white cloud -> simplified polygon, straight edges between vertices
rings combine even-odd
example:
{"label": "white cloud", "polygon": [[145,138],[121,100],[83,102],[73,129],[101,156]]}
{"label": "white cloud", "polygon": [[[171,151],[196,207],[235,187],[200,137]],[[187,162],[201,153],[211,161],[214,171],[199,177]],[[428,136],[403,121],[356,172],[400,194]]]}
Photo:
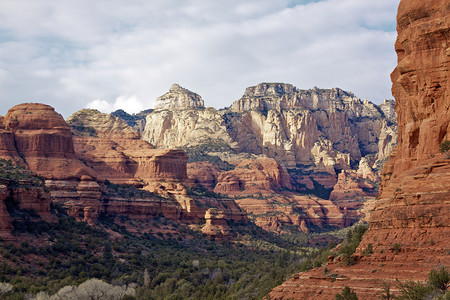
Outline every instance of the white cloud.
{"label": "white cloud", "polygon": [[137,113],[145,109],[142,104],[135,95],[129,97],[125,96],[121,96],[116,99],[113,103],[107,102],[109,101],[97,99],[90,102],[87,105],[88,108],[96,109],[102,112],[106,113],[110,113],[116,110],[121,109],[126,111],[130,113]]}
{"label": "white cloud", "polygon": [[242,95],[246,87],[262,82],[279,81],[291,83],[300,88],[320,87],[324,88],[339,87],[353,92],[361,98],[366,97],[375,102],[391,97],[389,74],[395,65],[394,38],[395,13],[399,0],[360,1],[348,0],[299,1],[296,7],[293,1],[249,0],[212,1],[190,0],[181,2],[164,0],[104,1],[55,1],[51,0],[19,1],[5,0],[0,2],[0,68],[2,72],[0,87],[3,97],[0,101],[0,116],[10,107],[25,101],[40,101],[54,106],[56,110],[66,116],[84,107],[95,107],[103,111],[110,111],[120,108],[131,112],[152,107],[155,99],[166,92],[173,83],[177,83],[201,95],[207,106],[223,107],[228,106]]}

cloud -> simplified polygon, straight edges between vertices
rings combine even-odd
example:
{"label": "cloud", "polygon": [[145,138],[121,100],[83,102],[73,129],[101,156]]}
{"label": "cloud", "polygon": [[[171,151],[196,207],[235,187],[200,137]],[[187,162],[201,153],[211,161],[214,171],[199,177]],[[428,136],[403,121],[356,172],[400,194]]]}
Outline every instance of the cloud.
{"label": "cloud", "polygon": [[129,113],[137,113],[145,109],[142,104],[135,95],[129,97],[121,96],[116,99],[113,104],[105,100],[96,99],[88,103],[87,107],[92,109],[96,109],[103,112],[110,113],[116,110],[121,109],[126,111]]}
{"label": "cloud", "polygon": [[231,0],[226,2],[194,0],[180,2],[163,0],[146,1],[136,0],[125,3],[119,0],[105,1],[55,1],[51,0],[21,1],[4,0],[0,4],[0,86],[3,97],[0,101],[0,115],[13,105],[26,101],[43,102],[51,105],[66,117],[77,110],[86,107],[94,107],[106,112],[121,108],[129,112],[152,107],[156,98],[166,92],[173,83],[177,83],[201,95],[207,106],[222,107],[228,106],[242,95],[246,87],[265,81],[287,82],[306,89],[315,86],[325,88],[340,87],[378,103],[391,96],[389,74],[395,65],[394,38],[395,16],[398,0],[361,1],[357,0],[333,0],[311,1]]}

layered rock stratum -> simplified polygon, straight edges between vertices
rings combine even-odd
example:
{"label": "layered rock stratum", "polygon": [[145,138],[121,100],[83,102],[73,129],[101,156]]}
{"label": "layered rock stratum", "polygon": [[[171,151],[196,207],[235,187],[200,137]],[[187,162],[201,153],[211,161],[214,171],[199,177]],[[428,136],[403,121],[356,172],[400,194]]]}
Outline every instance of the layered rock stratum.
{"label": "layered rock stratum", "polygon": [[[428,1],[402,0],[398,8],[397,23],[398,36],[395,46],[398,58],[398,65],[392,73],[392,91],[396,101],[399,129],[398,145],[383,168],[382,182],[378,199],[370,216],[370,228],[364,236],[354,256],[358,261],[355,266],[347,267],[332,261],[326,266],[330,273],[339,274],[340,280],[334,280],[324,275],[323,269],[316,269],[310,272],[297,274],[270,293],[271,299],[332,299],[345,285],[353,289],[360,299],[377,299],[382,289],[381,282],[391,283],[393,293],[397,293],[395,280],[424,280],[431,269],[442,266],[449,267],[450,257],[449,238],[450,192],[450,157],[448,152],[440,153],[439,149],[442,142],[450,140],[450,104],[448,75],[450,56],[448,39],[450,32],[449,25],[450,7],[447,1],[441,0]],[[360,255],[370,244],[373,249],[373,254],[367,257]]]}
{"label": "layered rock stratum", "polygon": [[[15,106],[9,110],[6,116],[0,118],[0,158],[11,160],[5,171],[12,171],[19,166],[27,168],[45,179],[45,188],[26,188],[28,181],[20,182],[19,188],[12,189],[7,178],[2,179],[0,212],[1,218],[0,226],[3,231],[12,230],[11,221],[18,218],[5,208],[5,201],[18,204],[19,209],[34,209],[45,220],[50,220],[49,207],[50,201],[65,206],[69,214],[82,221],[95,225],[100,214],[142,220],[161,215],[176,221],[182,220],[198,223],[205,218],[207,207],[220,209],[223,213],[223,220],[246,221],[246,215],[233,200],[202,197],[188,193],[187,158],[185,151],[177,149],[156,149],[146,141],[140,140],[140,133],[117,117],[89,109],[80,111],[71,116],[66,122],[52,107],[43,104],[29,103]],[[141,188],[154,193],[137,190]]]}
{"label": "layered rock stratum", "polygon": [[[193,93],[177,86],[158,99],[155,110],[146,114],[145,128],[140,137],[159,149],[181,148],[186,150],[192,170],[188,170],[191,180],[219,193],[239,197],[271,193],[278,194],[286,190],[316,195],[323,200],[329,200],[330,193],[336,187],[342,201],[333,202],[341,213],[333,217],[344,216],[338,224],[347,224],[360,218],[362,203],[375,197],[380,179],[380,169],[397,140],[397,127],[393,100],[385,100],[380,106],[365,100],[361,100],[351,93],[337,88],[301,90],[290,84],[280,83],[262,83],[255,86],[247,88],[243,96],[228,108],[217,110],[210,107],[206,108],[198,101],[180,101]],[[261,214],[251,216],[259,219],[258,224],[269,213],[278,214],[286,209],[273,202],[269,204],[275,208],[268,211],[262,209],[268,205],[254,196],[252,206],[260,206]],[[352,184],[338,184],[338,173],[353,171],[354,175],[345,177],[361,187],[359,193],[352,193]],[[281,183],[272,177],[273,172],[280,172]],[[210,162],[204,169],[199,170],[198,163]],[[276,223],[284,223],[287,215],[283,214]],[[358,166],[364,161],[364,171]],[[374,177],[368,177],[365,173],[372,173]],[[274,228],[271,223],[264,227]],[[298,203],[293,200],[288,203]],[[354,201],[354,205],[347,204]],[[258,163],[265,160],[264,164]]]}
{"label": "layered rock stratum", "polygon": [[[3,158],[13,160],[18,164],[26,167],[46,179],[45,185],[50,189],[50,195],[55,203],[70,203],[71,209],[76,216],[84,214],[84,207],[89,207],[97,214],[99,207],[99,201],[101,194],[100,187],[96,181],[96,173],[76,157],[71,131],[61,115],[48,105],[36,103],[24,103],[11,108],[3,119],[2,140],[1,144],[6,146],[1,154]],[[85,193],[87,188],[89,192]]]}

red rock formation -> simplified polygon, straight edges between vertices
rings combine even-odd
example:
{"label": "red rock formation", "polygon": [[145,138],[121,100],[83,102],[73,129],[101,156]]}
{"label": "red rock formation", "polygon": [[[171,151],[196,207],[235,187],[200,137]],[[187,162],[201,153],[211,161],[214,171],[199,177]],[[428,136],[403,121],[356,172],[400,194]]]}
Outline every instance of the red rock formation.
{"label": "red rock formation", "polygon": [[[120,184],[132,184],[148,191],[164,195],[163,199],[155,196],[131,196],[127,199],[119,196],[107,196],[108,200],[99,211],[112,215],[128,216],[133,219],[146,219],[153,216],[163,215],[168,218],[175,220],[186,220],[190,222],[199,222],[204,219],[206,211],[205,207],[214,207],[223,211],[225,218],[237,221],[246,221],[246,215],[236,204],[233,200],[221,199],[214,199],[204,195],[200,197],[189,194],[184,185],[189,185],[187,174],[187,156],[183,150],[167,149],[155,149],[147,142],[139,139],[139,134],[117,117],[102,113],[98,111],[85,109],[74,114],[66,120],[70,125],[75,136],[74,140],[76,153],[82,160],[96,171],[100,180],[108,180],[113,183]],[[214,165],[203,163],[209,170],[214,171]],[[208,172],[208,176],[217,176],[217,169],[212,175]],[[195,179],[191,179],[195,185]]]}
{"label": "red rock formation", "polygon": [[17,163],[24,164],[23,160],[22,159],[17,151],[16,146],[15,148],[14,136],[12,132],[9,127],[4,126],[5,118],[2,116],[0,116],[0,157],[6,159],[15,161]]}
{"label": "red rock formation", "polygon": [[305,232],[309,231],[308,226],[313,225],[320,227],[326,225],[342,227],[346,222],[346,217],[333,202],[316,197],[295,194],[286,192],[281,194],[270,194],[256,198],[251,196],[243,198],[235,199],[239,206],[245,210],[258,226],[266,230],[277,232],[285,232],[283,226],[288,225],[300,226],[300,229]]}
{"label": "red rock formation", "polygon": [[[309,230],[307,226],[313,225],[321,227],[325,225],[336,226],[342,227],[349,222],[346,217],[340,210],[338,206],[331,201],[312,196],[307,196],[295,194],[291,192],[283,192],[283,189],[292,189],[291,183],[291,179],[285,168],[280,165],[274,159],[266,158],[268,159],[246,160],[242,161],[234,170],[220,173],[218,178],[218,182],[214,190],[215,192],[237,197],[235,200],[241,208],[247,212],[257,225],[266,230],[278,232],[284,232],[284,225],[291,225],[299,226],[303,223],[301,230],[305,231]],[[322,174],[318,174],[316,179],[320,180]],[[326,183],[325,179],[322,183]]]}
{"label": "red rock formation", "polygon": [[[352,287],[361,299],[376,299],[381,289],[381,284],[384,280],[395,286],[395,279],[406,280],[424,280],[430,269],[443,265],[449,268],[450,256],[448,247],[450,204],[450,158],[448,153],[439,154],[439,144],[445,140],[450,140],[450,104],[448,75],[450,57],[448,38],[450,34],[449,24],[450,8],[448,1],[442,0],[421,1],[417,0],[402,0],[399,6],[397,21],[398,36],[395,47],[398,55],[398,65],[391,76],[393,84],[392,90],[396,100],[396,108],[399,126],[399,138],[397,150],[393,152],[383,169],[381,190],[375,208],[370,217],[370,227],[357,250],[358,263],[350,268],[331,263],[327,267],[330,273],[340,274],[340,280],[335,280],[325,275],[322,269],[317,269],[310,272],[298,274],[271,292],[271,299],[330,299],[345,286]],[[362,257],[361,253],[370,243],[374,252],[370,257]],[[399,244],[399,251],[394,251],[394,244]]]}
{"label": "red rock formation", "polygon": [[5,117],[4,123],[5,127],[10,129],[14,137],[15,148],[26,164],[31,170],[48,179],[78,179],[85,174],[94,177],[95,173],[76,158],[70,128],[65,122],[61,115],[55,112],[53,108],[47,105],[35,103],[27,103],[18,105],[10,109]]}
{"label": "red rock formation", "polygon": [[159,198],[155,196],[151,197],[122,197],[108,197],[108,202],[103,205],[102,211],[107,214],[113,216],[121,216],[130,218],[132,220],[147,220],[152,217],[159,216],[163,216],[172,220],[181,220],[182,209],[177,202],[166,198]]}
{"label": "red rock formation", "polygon": [[8,182],[9,181],[4,180],[0,180],[0,233],[8,232],[13,228],[11,224],[12,220],[8,212],[4,201],[9,197]]}
{"label": "red rock formation", "polygon": [[331,193],[329,199],[343,211],[345,211],[347,225],[349,225],[364,217],[367,210],[362,208],[367,204],[371,204],[375,198],[378,192],[376,183],[380,181],[375,178],[376,177],[364,178],[365,174],[352,170],[344,170],[338,175],[338,180]]}
{"label": "red rock formation", "polygon": [[171,149],[153,149],[147,142],[140,140],[135,140],[119,139],[74,137],[76,151],[80,158],[96,171],[98,178],[103,181],[107,179],[112,182],[118,184],[130,184],[140,186],[152,184],[156,181],[160,181],[181,182],[187,179],[187,168],[186,170],[187,157],[184,151]]}
{"label": "red rock formation", "polygon": [[[36,103],[27,103],[18,105],[10,109],[4,119],[4,127],[9,129],[14,141],[14,146],[19,158],[23,160],[24,164],[31,170],[47,179],[48,186],[53,201],[67,205],[71,205],[75,216],[83,214],[85,205],[98,209],[101,193],[92,193],[86,198],[86,192],[77,189],[81,178],[88,178],[95,185],[99,186],[94,180],[97,174],[76,157],[70,128],[60,114],[56,113],[53,108],[47,105]],[[83,183],[79,186],[82,190]],[[59,198],[60,194],[64,197]]]}
{"label": "red rock formation", "polygon": [[259,193],[264,194],[269,194],[277,190],[284,188],[291,189],[290,177],[285,168],[280,165],[273,159],[244,160],[236,166],[234,170],[221,173],[218,178],[218,182],[214,190],[217,193],[221,193],[229,195],[250,195]]}
{"label": "red rock formation", "polygon": [[107,179],[113,183],[122,184],[147,185],[156,181],[182,182],[187,179],[186,163],[188,158],[183,150],[155,149],[147,142],[139,139],[139,133],[117,117],[101,113],[97,110],[85,109],[72,114],[67,121],[75,135],[74,140],[76,155],[97,172],[97,176],[102,180]]}
{"label": "red rock formation", "polygon": [[222,210],[216,209],[208,209],[205,214],[206,224],[203,226],[202,231],[205,234],[216,239],[228,239],[231,237],[230,228],[227,223],[225,214]]}
{"label": "red rock formation", "polygon": [[[19,210],[31,210],[35,212],[39,215],[40,219],[49,222],[56,221],[56,217],[50,213],[50,198],[43,186],[36,186],[30,181],[26,180],[22,180],[13,184],[9,179],[0,178],[0,234],[9,232],[13,229],[12,224],[13,219],[6,208],[5,201],[8,200]],[[22,221],[19,217],[15,219]]]}
{"label": "red rock formation", "polygon": [[219,170],[216,166],[209,162],[204,161],[200,162],[189,163],[187,166],[187,173],[188,177],[192,182],[193,184],[197,184],[201,185],[209,190],[213,190],[217,183],[218,178],[219,174]]}

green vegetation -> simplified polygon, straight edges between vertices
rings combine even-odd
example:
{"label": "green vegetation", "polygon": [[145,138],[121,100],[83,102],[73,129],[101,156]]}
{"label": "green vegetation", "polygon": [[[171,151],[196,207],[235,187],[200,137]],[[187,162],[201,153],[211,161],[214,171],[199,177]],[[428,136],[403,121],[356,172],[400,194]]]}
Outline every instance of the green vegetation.
{"label": "green vegetation", "polygon": [[44,186],[44,179],[45,178],[38,176],[29,170],[22,166],[13,164],[11,160],[0,159],[0,179],[5,179],[10,181],[9,185],[16,187],[20,186],[29,187],[40,187]]}
{"label": "green vegetation", "polygon": [[391,292],[391,286],[389,283],[383,282],[382,285],[382,291],[379,295],[381,300],[391,300],[395,299],[395,297]]}
{"label": "green vegetation", "polygon": [[357,248],[361,241],[362,237],[368,228],[368,224],[362,224],[354,227],[353,230],[348,231],[345,241],[341,244],[338,250],[338,254],[342,256],[342,261],[347,265],[352,265],[356,263],[355,257],[351,256],[355,253],[356,248]]}
{"label": "green vegetation", "polygon": [[121,197],[129,199],[138,198],[157,198],[164,199],[161,195],[149,192],[145,190],[139,189],[130,185],[122,184],[112,184],[109,180],[105,180],[105,185],[108,187],[104,193],[107,197]]}
{"label": "green vegetation", "polygon": [[432,287],[435,290],[439,290],[443,292],[445,292],[450,282],[450,275],[448,271],[443,267],[439,267],[441,268],[438,270],[431,270],[428,276],[428,285]]}
{"label": "green vegetation", "polygon": [[356,293],[347,286],[345,286],[342,292],[337,294],[335,299],[338,300],[358,300]]}
{"label": "green vegetation", "polygon": [[71,130],[73,135],[77,136],[88,137],[97,137],[97,133],[94,127],[86,126],[82,124],[78,125],[74,125],[73,122],[76,120],[72,120],[72,124],[70,124]]}
{"label": "green vegetation", "polygon": [[443,267],[438,270],[432,269],[429,273],[427,282],[416,282],[410,281],[402,282],[398,282],[398,287],[400,290],[400,295],[394,299],[404,300],[415,299],[450,299],[450,291],[447,291],[450,281],[450,276],[448,271]]}
{"label": "green vegetation", "polygon": [[190,187],[186,187],[186,189],[189,195],[201,197],[215,198],[217,199],[222,198],[229,198],[225,195],[216,193],[208,190],[208,189],[201,185],[196,185],[198,186]]}
{"label": "green vegetation", "polygon": [[443,141],[440,145],[440,152],[443,153],[448,152],[450,149],[450,141],[448,140]]}
{"label": "green vegetation", "polygon": [[[53,205],[52,209],[59,219],[56,223],[16,221],[14,235],[20,236],[21,243],[0,243],[0,254],[3,259],[0,265],[0,282],[12,284],[12,291],[8,292],[4,299],[23,299],[28,294],[36,294],[42,291],[51,295],[66,286],[77,286],[89,279],[95,278],[116,286],[126,286],[136,284],[136,299],[260,299],[275,286],[280,284],[295,272],[308,270],[315,265],[314,258],[321,253],[317,246],[310,248],[310,241],[305,239],[303,243],[288,240],[286,236],[281,236],[263,230],[252,223],[248,224],[230,223],[232,230],[236,237],[236,242],[216,242],[182,224],[160,217],[149,220],[153,228],[167,230],[156,234],[144,233],[140,235],[129,233],[125,227],[114,223],[114,218],[104,216],[100,218],[102,226],[98,228],[93,228],[68,216],[61,207]],[[103,228],[115,232],[122,237],[113,239]],[[315,242],[323,247],[326,242]],[[124,220],[128,222],[138,222],[135,220]],[[316,234],[319,240],[320,234]]]}
{"label": "green vegetation", "polygon": [[200,161],[207,161],[212,163],[218,167],[222,170],[227,171],[234,169],[234,166],[223,160],[219,156],[211,155],[211,153],[234,152],[227,144],[221,141],[215,141],[211,140],[207,141],[200,145],[189,147],[184,148],[188,156],[188,163]]}

